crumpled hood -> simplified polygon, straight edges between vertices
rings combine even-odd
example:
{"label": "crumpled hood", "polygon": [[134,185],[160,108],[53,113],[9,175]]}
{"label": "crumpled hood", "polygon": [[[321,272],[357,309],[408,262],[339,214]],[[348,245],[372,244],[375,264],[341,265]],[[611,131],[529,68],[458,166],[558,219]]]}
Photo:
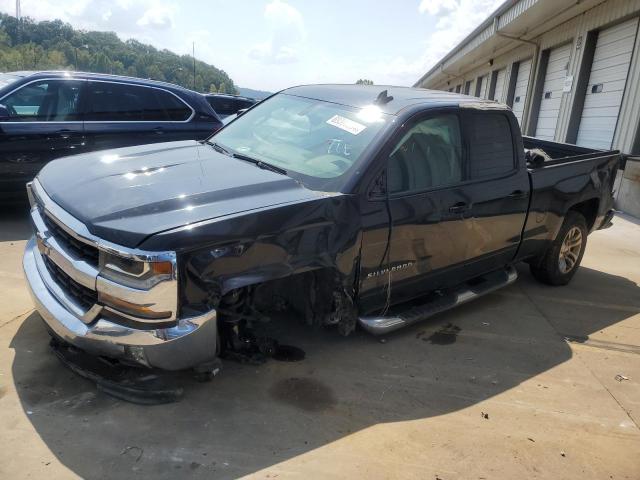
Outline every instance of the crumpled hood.
{"label": "crumpled hood", "polygon": [[293,179],[217,152],[211,146],[194,141],[184,141],[139,146],[82,154],[56,160],[46,165],[37,177],[47,194],[61,207],[83,223],[96,236],[127,247],[136,247],[147,237],[156,233],[201,221],[274,205],[319,197],[318,193],[305,188]]}

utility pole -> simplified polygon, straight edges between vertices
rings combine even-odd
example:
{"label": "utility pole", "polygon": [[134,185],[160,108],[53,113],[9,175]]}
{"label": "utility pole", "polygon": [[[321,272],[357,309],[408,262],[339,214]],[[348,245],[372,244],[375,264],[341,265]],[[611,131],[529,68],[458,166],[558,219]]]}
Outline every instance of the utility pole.
{"label": "utility pole", "polygon": [[22,39],[21,38],[21,9],[20,0],[16,0],[16,19],[18,20],[17,33],[17,38],[18,42],[16,43],[20,44]]}
{"label": "utility pole", "polygon": [[195,92],[196,88],[196,68],[195,49],[195,41],[193,41],[192,43],[192,47],[193,67],[193,89]]}

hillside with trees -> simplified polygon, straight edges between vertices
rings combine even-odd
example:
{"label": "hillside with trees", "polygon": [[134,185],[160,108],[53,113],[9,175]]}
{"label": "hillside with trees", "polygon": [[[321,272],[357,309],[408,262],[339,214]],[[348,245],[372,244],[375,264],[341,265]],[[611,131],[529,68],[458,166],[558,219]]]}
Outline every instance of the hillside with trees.
{"label": "hillside with trees", "polygon": [[171,82],[201,92],[237,93],[237,89],[232,80],[225,72],[204,62],[196,60],[195,65],[196,74],[194,86],[193,65],[193,57],[186,55],[178,55],[168,50],[159,50],[152,46],[130,39],[122,42],[115,33],[76,30],[70,25],[59,20],[37,22],[29,18],[16,19],[15,17],[0,13],[0,72],[24,70],[72,70],[123,75]]}

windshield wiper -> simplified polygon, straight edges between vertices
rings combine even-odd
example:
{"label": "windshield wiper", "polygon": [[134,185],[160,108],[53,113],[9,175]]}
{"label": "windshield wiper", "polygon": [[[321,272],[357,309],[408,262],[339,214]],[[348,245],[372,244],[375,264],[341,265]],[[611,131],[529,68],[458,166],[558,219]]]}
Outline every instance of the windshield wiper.
{"label": "windshield wiper", "polygon": [[232,153],[224,147],[218,143],[207,140],[206,139],[205,143],[211,146],[217,151],[226,155],[231,156],[232,156]]}
{"label": "windshield wiper", "polygon": [[231,155],[233,157],[242,160],[247,161],[254,164],[260,168],[284,175],[288,175],[287,171],[284,169],[275,165],[271,164],[237,152],[233,152]]}
{"label": "windshield wiper", "polygon": [[213,141],[206,140],[205,143],[213,147],[217,151],[226,155],[242,160],[247,161],[254,164],[260,168],[268,170],[284,175],[288,175],[287,171],[284,169],[274,165],[234,151],[232,151]]}

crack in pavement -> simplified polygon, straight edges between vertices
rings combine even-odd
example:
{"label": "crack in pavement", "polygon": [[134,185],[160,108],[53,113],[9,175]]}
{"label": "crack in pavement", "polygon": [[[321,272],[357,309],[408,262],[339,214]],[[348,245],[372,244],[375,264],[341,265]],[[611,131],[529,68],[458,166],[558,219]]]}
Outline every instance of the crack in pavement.
{"label": "crack in pavement", "polygon": [[31,308],[20,314],[19,314],[16,316],[5,322],[0,324],[0,328],[2,328],[27,314],[35,310],[32,306]]}

